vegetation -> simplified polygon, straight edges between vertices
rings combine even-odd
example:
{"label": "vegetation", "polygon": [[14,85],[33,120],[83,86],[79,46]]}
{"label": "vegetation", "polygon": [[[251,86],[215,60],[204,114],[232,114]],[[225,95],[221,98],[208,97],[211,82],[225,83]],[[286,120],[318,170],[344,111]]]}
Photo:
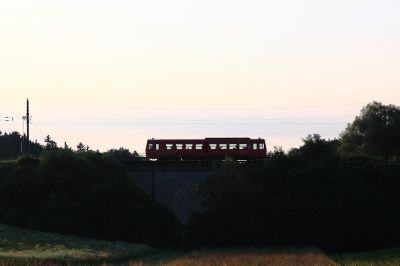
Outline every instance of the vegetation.
{"label": "vegetation", "polygon": [[104,153],[105,156],[112,158],[115,160],[121,161],[138,160],[143,160],[136,151],[132,152],[129,151],[129,149],[126,149],[121,147],[118,149],[111,149]]}
{"label": "vegetation", "polygon": [[390,249],[374,251],[354,253],[347,253],[334,255],[333,257],[336,261],[342,265],[347,266],[373,266],[394,265],[392,266],[400,265],[400,248]]}
{"label": "vegetation", "polygon": [[56,234],[45,233],[37,231],[27,230],[0,224],[0,265],[56,265],[74,263],[95,263],[115,261],[123,261],[151,254],[155,252],[155,250],[143,244],[129,244],[121,242],[114,242],[98,241]]}
{"label": "vegetation", "polygon": [[209,265],[230,265],[234,266],[249,265],[274,265],[278,266],[291,265],[318,266],[322,265],[327,266],[333,266],[338,265],[335,261],[325,255],[319,250],[315,248],[283,248],[279,249],[253,248],[233,248],[231,249],[216,249],[194,250],[190,252],[182,253],[159,253],[143,258],[131,261],[128,266],[156,265],[175,266],[183,266],[190,265],[194,266]]}
{"label": "vegetation", "polygon": [[184,237],[185,243],[190,246],[231,246],[312,245],[331,250],[358,250],[396,245],[400,244],[400,201],[396,189],[400,184],[400,164],[367,159],[349,160],[338,156],[336,152],[337,142],[323,140],[317,135],[307,137],[303,146],[287,155],[278,151],[269,155],[269,159],[257,168],[229,162],[217,175],[207,178],[198,188],[203,197],[204,211],[193,214]]}
{"label": "vegetation", "polygon": [[[24,136],[21,136],[20,133],[16,132],[8,133],[4,133],[0,131],[0,160],[13,160],[20,156],[21,152],[21,144],[24,140]],[[36,142],[30,142],[30,150],[31,154],[37,156],[42,152],[43,148],[43,146]]]}
{"label": "vegetation", "polygon": [[377,102],[373,102],[362,109],[360,116],[357,116],[353,123],[349,124],[346,130],[342,133],[341,140],[341,151],[344,156],[349,156],[360,155],[370,157],[370,156],[382,158],[384,159],[395,160],[400,158],[400,140],[398,136],[400,136],[400,107],[392,105],[384,105]]}
{"label": "vegetation", "polygon": [[165,265],[177,266],[182,265],[291,265],[318,265],[331,266],[338,265],[353,266],[400,265],[400,249],[394,249],[357,253],[346,253],[327,255],[318,249],[309,247],[301,248],[234,248],[204,249],[188,251],[166,250],[156,250],[142,244],[130,244],[122,242],[110,242],[80,238],[71,236],[28,230],[0,224],[0,265],[69,265],[73,264],[92,265],[124,265],[128,266]]}
{"label": "vegetation", "polygon": [[[26,135],[21,136],[19,132],[4,133],[0,131],[0,160],[14,160],[18,158],[22,153],[22,147],[26,147]],[[34,142],[30,141],[29,154],[35,157],[40,157],[42,153],[47,151],[66,150],[72,151],[74,150],[65,143],[63,148],[60,148],[57,143],[57,142],[52,139],[51,136],[47,135],[44,140],[44,146],[36,141]],[[119,161],[136,160],[140,160],[142,159],[136,151],[130,152],[131,150],[121,147],[118,149],[110,149],[102,154],[108,157]],[[82,153],[91,151],[89,146],[84,144],[81,141],[76,147],[76,152]]]}
{"label": "vegetation", "polygon": [[[397,189],[400,185],[400,162],[397,161],[400,150],[397,146],[398,139],[394,133],[400,128],[400,110],[396,107],[373,103],[363,109],[360,116],[346,129],[339,140],[324,140],[317,134],[305,137],[303,146],[292,150],[287,154],[278,149],[268,155],[268,159],[256,167],[229,162],[215,175],[207,178],[199,185],[204,211],[195,213],[191,218],[184,236],[184,243],[189,246],[233,246],[310,245],[337,251],[362,250],[400,245],[400,199]],[[355,135],[359,141],[352,139]]]}
{"label": "vegetation", "polygon": [[324,254],[321,250],[314,248],[240,248],[203,249],[188,251],[156,250],[142,244],[131,244],[120,242],[111,242],[92,240],[57,234],[28,230],[0,224],[0,265],[64,265],[75,264],[122,265],[136,266],[155,265],[250,265],[342,265],[347,266],[400,265],[400,249],[383,250],[371,252],[335,254],[331,256]]}
{"label": "vegetation", "polygon": [[150,200],[149,196],[131,181],[122,167],[117,163],[99,153],[94,152],[76,153],[72,151],[60,149],[44,153],[40,160],[29,157],[21,157],[15,163],[0,167],[0,222],[43,231],[71,234],[101,239],[158,244],[177,242],[180,236],[180,225],[175,215],[167,208]]}
{"label": "vegetation", "polygon": [[[162,264],[167,265],[227,264],[238,265],[245,261],[253,263],[295,261],[297,266],[302,263],[309,265],[311,260],[326,265],[336,264],[316,249],[301,249],[300,253],[267,249],[272,246],[316,246],[330,252],[356,252],[400,246],[400,195],[397,190],[400,185],[400,107],[373,102],[362,109],[360,115],[344,130],[339,139],[327,140],[316,134],[307,136],[302,146],[285,153],[279,148],[269,153],[267,159],[256,164],[242,164],[227,160],[220,171],[200,181],[170,179],[162,185],[165,191],[177,190],[173,196],[166,198],[188,225],[183,229],[176,216],[169,208],[154,202],[132,181],[118,161],[139,159],[138,154],[122,148],[103,153],[91,151],[88,146],[80,143],[75,151],[66,145],[62,149],[48,136],[45,141],[46,146],[40,146],[40,157],[23,157],[13,160],[15,153],[0,149],[0,158],[10,159],[0,164],[0,222],[44,231],[78,235],[93,238],[175,247],[179,241],[186,250],[196,249],[201,251],[162,253],[132,262],[132,265]],[[373,253],[353,253],[334,256],[335,260],[346,265],[363,265],[399,262],[397,248]],[[0,148],[13,142],[22,136],[13,133],[0,135]],[[253,249],[237,249],[237,247],[257,247]],[[194,204],[197,211],[191,214]],[[231,247],[233,251],[221,248]]]}

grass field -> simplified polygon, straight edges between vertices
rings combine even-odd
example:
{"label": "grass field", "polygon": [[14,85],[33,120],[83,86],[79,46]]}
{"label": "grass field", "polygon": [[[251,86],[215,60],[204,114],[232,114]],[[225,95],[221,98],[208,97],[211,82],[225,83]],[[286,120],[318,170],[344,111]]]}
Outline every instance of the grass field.
{"label": "grass field", "polygon": [[295,266],[299,265],[300,266],[317,266],[321,265],[326,266],[340,265],[333,260],[322,253],[319,249],[313,248],[273,249],[251,248],[239,248],[237,249],[215,249],[195,251],[184,253],[173,253],[157,254],[141,259],[134,260],[129,263],[129,266],[162,265],[169,266],[184,266],[189,265],[193,266],[208,265],[222,265],[231,266],[252,265]]}
{"label": "grass field", "polygon": [[0,166],[11,166],[15,164],[17,162],[14,160],[0,160]]}
{"label": "grass field", "polygon": [[119,242],[113,242],[90,240],[56,234],[45,233],[31,230],[26,230],[4,225],[0,225],[0,265],[42,265],[92,263],[99,263],[107,261],[124,261],[153,253],[155,250],[145,245],[139,244],[130,244]]}
{"label": "grass field", "polygon": [[395,249],[389,249],[376,251],[355,253],[343,254],[332,256],[340,265],[349,266],[396,266],[400,265],[400,249],[399,248]]}
{"label": "grass field", "polygon": [[172,266],[229,265],[235,266],[247,265],[295,266],[299,265],[322,266],[340,265],[351,266],[390,266],[400,265],[400,249],[390,249],[370,252],[328,255],[316,248],[262,248],[210,249],[196,250],[188,252],[182,252],[171,250],[160,251],[141,244],[130,244],[119,242],[111,242],[91,240],[74,237],[22,229],[0,224],[0,266],[11,265],[34,265],[38,266],[57,265],[103,265],[137,266],[158,265]]}

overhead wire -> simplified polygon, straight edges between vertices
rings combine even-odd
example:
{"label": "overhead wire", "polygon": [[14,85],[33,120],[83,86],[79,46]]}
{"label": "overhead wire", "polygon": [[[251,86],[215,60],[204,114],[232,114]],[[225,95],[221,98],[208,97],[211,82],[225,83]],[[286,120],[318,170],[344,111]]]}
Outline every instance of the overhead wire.
{"label": "overhead wire", "polygon": [[[96,116],[74,115],[70,114],[66,115],[57,115],[39,114],[35,117],[39,117],[42,125],[93,125],[177,125],[248,125],[252,124],[261,125],[346,125],[353,116],[320,117],[316,116],[311,117],[279,117],[257,118],[227,118],[213,119],[203,118],[199,119],[193,118],[138,118],[107,116]],[[281,107],[259,108],[236,108],[232,109],[222,108],[186,108],[164,107],[129,106],[119,105],[105,105],[108,107],[124,107],[148,110],[181,111],[231,111],[235,112],[248,111],[289,110],[323,108],[331,108],[352,106],[366,104],[365,102],[360,102],[356,103],[349,103],[330,105],[313,105],[303,106]],[[59,122],[45,121],[53,117],[59,120],[60,116],[65,119]],[[348,121],[328,122],[323,122],[320,120],[328,120],[345,119]],[[33,124],[43,136],[45,135],[36,123]],[[105,120],[109,119],[113,121],[90,121],[98,119]],[[314,120],[310,121],[298,122],[298,120]],[[74,121],[67,121],[67,118],[74,119]],[[390,99],[393,101],[398,101],[398,99]],[[94,106],[100,104],[88,104]]]}
{"label": "overhead wire", "polygon": [[[60,117],[73,119],[78,118],[88,120],[107,119],[127,121],[177,121],[175,120],[184,121],[210,121],[210,119],[204,118],[200,119],[176,118],[136,118],[126,117],[104,116],[86,116],[78,115],[74,116],[54,115],[48,116],[36,115],[36,117],[51,118],[59,119]],[[309,117],[285,117],[253,118],[249,118],[245,117],[239,118],[228,118],[230,120],[263,120],[265,121],[270,120],[294,120],[317,119],[347,119],[352,117],[350,116],[338,116],[324,117],[316,116],[312,117],[308,116]],[[218,118],[221,119],[226,120],[227,118]]]}
{"label": "overhead wire", "polygon": [[32,121],[31,122],[34,126],[40,133],[42,136],[43,141],[46,137],[45,136],[45,135],[38,125]]}
{"label": "overhead wire", "polygon": [[10,122],[14,121],[14,118],[11,116],[0,116],[0,121],[5,122]]}
{"label": "overhead wire", "polygon": [[[91,124],[96,125],[130,125],[134,124],[147,125],[163,125],[186,124],[200,124],[204,125],[227,124],[294,124],[347,124],[347,121],[351,118],[350,116],[322,117],[314,116],[316,117],[280,117],[258,118],[220,118],[216,119],[196,118],[150,118],[110,117],[106,116],[102,117],[97,116],[95,117],[83,117],[81,116],[77,119],[69,117],[74,120],[67,120],[65,116],[61,122],[58,116],[54,116],[58,121],[52,121],[52,119],[45,118],[41,120],[41,125],[54,125],[61,124],[65,125],[78,124],[83,124],[87,125]],[[330,120],[330,122],[325,122],[320,120]],[[331,120],[342,120],[335,122]],[[35,117],[41,117],[39,115]],[[313,120],[311,121],[305,121],[307,120]],[[343,121],[343,119],[347,120]]]}
{"label": "overhead wire", "polygon": [[236,125],[240,124],[245,125],[253,124],[264,125],[344,125],[349,122],[268,122],[270,123],[264,122],[133,122],[129,123],[123,122],[67,122],[53,122],[47,123],[45,122],[41,125],[134,125],[132,124],[141,125]]}
{"label": "overhead wire", "polygon": [[[356,102],[358,103],[352,102],[354,103],[333,104],[329,105],[312,105],[294,106],[278,107],[256,108],[210,108],[206,107],[202,108],[192,108],[170,107],[158,107],[131,105],[102,104],[90,103],[84,104],[87,106],[101,106],[110,108],[124,108],[135,109],[150,110],[173,111],[195,111],[193,112],[200,111],[202,112],[207,111],[231,111],[235,112],[248,111],[260,111],[285,110],[307,109],[326,108],[330,108],[343,107],[365,105],[371,102]],[[400,99],[387,99],[392,102],[396,101],[400,101]],[[386,101],[384,98],[379,101]],[[53,102],[52,104],[57,104]]]}

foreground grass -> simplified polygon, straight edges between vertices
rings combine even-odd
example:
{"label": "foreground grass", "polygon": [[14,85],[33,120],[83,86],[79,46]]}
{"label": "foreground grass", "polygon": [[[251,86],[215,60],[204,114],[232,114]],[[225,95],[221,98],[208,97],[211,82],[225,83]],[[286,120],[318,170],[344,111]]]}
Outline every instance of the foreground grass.
{"label": "foreground grass", "polygon": [[245,265],[259,265],[290,266],[294,265],[327,266],[343,265],[348,266],[375,266],[400,265],[400,248],[360,253],[338,254],[329,257],[317,248],[256,248],[208,249],[196,250],[188,252],[171,251],[157,251],[145,245],[91,240],[57,234],[46,233],[30,230],[21,229],[0,224],[0,266],[17,265],[33,265],[37,266],[58,265],[99,265],[106,266],[110,265],[133,266],[161,265],[170,266],[184,266],[189,265],[193,266],[208,265],[230,265],[234,266]]}
{"label": "foreground grass", "polygon": [[247,248],[239,248],[237,249],[214,249],[193,251],[188,253],[176,253],[170,252],[163,254],[161,253],[144,258],[131,261],[128,265],[133,266],[158,265],[173,266],[184,266],[189,265],[193,266],[208,265],[230,265],[234,266],[249,265],[268,265],[281,266],[298,265],[317,266],[321,265],[326,266],[332,266],[339,265],[333,260],[322,253],[319,249],[313,248],[273,249]]}
{"label": "foreground grass", "polygon": [[0,167],[4,167],[11,166],[15,165],[16,161],[17,160],[0,160]]}
{"label": "foreground grass", "polygon": [[26,230],[0,224],[0,265],[52,265],[97,263],[113,261],[124,261],[146,255],[150,254],[155,251],[146,245],[138,244],[131,244],[120,242],[112,242],[91,240],[57,234],[46,233],[30,230]]}
{"label": "foreground grass", "polygon": [[345,254],[335,255],[334,258],[336,261],[342,265],[347,266],[396,266],[400,265],[400,249],[399,248],[395,249],[391,249],[375,251]]}

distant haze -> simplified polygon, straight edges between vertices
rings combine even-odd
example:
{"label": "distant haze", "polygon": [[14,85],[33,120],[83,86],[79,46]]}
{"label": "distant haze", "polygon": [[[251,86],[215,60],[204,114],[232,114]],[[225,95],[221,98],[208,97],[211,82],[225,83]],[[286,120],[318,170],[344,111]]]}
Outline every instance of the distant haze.
{"label": "distant haze", "polygon": [[[0,127],[0,131],[22,130],[22,117],[25,111],[25,99],[29,97],[31,101],[32,124],[31,137],[41,142],[48,133],[61,145],[65,142],[74,147],[80,140],[94,149],[104,150],[121,146],[143,152],[146,138],[262,137],[266,139],[269,146],[297,147],[308,133],[318,133],[327,138],[335,138],[359,112],[362,106],[373,100],[400,105],[400,0],[307,1],[303,0],[259,1],[113,1],[90,0],[28,1],[13,0],[0,3]],[[14,122],[3,122],[1,118],[10,115],[15,117]]]}

